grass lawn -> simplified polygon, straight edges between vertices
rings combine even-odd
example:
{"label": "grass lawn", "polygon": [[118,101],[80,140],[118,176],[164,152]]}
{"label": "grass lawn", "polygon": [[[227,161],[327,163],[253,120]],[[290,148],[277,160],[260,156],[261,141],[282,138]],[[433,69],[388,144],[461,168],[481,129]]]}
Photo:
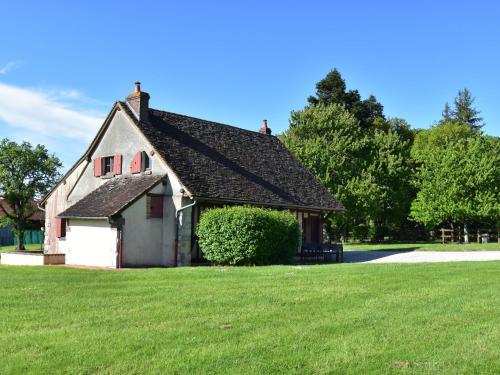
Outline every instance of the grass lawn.
{"label": "grass lawn", "polygon": [[85,270],[53,266],[33,268],[0,266],[0,373],[93,373],[116,374],[141,373],[212,374],[294,374],[422,374],[500,374],[500,261],[440,264],[341,264],[314,266],[286,266],[235,268],[210,267],[113,271]]}
{"label": "grass lawn", "polygon": [[401,243],[379,244],[344,244],[344,250],[380,251],[410,251],[414,250],[423,251],[476,251],[481,250],[500,251],[500,244],[495,242],[496,243],[479,244],[475,243],[463,244],[455,244],[447,243],[445,244],[433,242],[424,242],[420,243]]}
{"label": "grass lawn", "polygon": [[[28,244],[24,246],[27,248],[25,249],[32,251],[40,251],[41,247],[41,244]],[[13,245],[9,246],[0,246],[0,252],[13,251],[16,249],[17,245]]]}

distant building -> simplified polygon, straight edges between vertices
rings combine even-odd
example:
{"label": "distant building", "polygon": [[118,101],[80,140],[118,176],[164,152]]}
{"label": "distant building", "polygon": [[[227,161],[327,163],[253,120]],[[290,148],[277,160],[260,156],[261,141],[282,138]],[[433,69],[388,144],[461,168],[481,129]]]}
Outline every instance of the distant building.
{"label": "distant building", "polygon": [[[15,244],[15,236],[11,226],[7,226],[5,227],[0,227],[0,246],[9,246]],[[42,211],[38,211],[32,215],[29,221],[27,229],[29,230],[40,231],[44,224],[45,220],[44,214]],[[2,199],[0,199],[0,202],[4,208],[5,207],[8,212],[12,211],[11,207]],[[5,216],[4,212],[0,208],[0,218]]]}

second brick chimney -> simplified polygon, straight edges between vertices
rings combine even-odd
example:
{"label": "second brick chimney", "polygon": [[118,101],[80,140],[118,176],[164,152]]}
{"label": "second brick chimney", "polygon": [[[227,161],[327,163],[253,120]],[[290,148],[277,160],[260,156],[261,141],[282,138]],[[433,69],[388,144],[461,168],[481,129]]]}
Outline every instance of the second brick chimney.
{"label": "second brick chimney", "polygon": [[259,132],[263,134],[267,134],[269,135],[271,134],[271,130],[267,125],[267,120],[265,119],[264,118],[262,126],[259,130]]}
{"label": "second brick chimney", "polygon": [[126,97],[126,101],[130,108],[132,109],[138,120],[146,122],[150,121],[149,120],[149,101],[150,97],[148,93],[141,91],[140,82],[135,82],[135,91],[131,93]]}

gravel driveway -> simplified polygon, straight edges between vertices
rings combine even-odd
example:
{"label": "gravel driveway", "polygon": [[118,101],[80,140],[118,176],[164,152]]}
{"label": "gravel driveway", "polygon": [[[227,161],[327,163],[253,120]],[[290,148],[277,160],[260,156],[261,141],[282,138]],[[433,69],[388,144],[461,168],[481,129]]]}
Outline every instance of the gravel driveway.
{"label": "gravel driveway", "polygon": [[407,251],[403,252],[399,251],[350,251],[348,250],[344,252],[344,262],[353,263],[410,263],[433,262],[446,262],[469,261],[485,261],[500,260],[500,251],[477,251],[455,252],[443,252],[421,251]]}

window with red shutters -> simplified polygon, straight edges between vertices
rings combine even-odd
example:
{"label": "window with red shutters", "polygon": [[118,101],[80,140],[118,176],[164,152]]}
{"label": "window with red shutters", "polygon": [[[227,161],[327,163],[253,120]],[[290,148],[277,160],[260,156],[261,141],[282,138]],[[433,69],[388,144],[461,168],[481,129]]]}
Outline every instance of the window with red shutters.
{"label": "window with red shutters", "polygon": [[62,218],[58,217],[55,218],[56,232],[56,237],[58,238],[62,238],[66,236],[66,220]]}
{"label": "window with red shutters", "polygon": [[118,154],[117,153],[114,157],[114,174],[116,175],[120,175],[122,172],[122,155]]}
{"label": "window with red shutters", "polygon": [[149,218],[162,218],[163,216],[163,195],[152,194],[148,194],[147,197],[147,208],[146,217]]}
{"label": "window with red shutters", "polygon": [[99,158],[94,159],[94,175],[95,177],[99,177],[102,176],[102,158],[99,157]]}

